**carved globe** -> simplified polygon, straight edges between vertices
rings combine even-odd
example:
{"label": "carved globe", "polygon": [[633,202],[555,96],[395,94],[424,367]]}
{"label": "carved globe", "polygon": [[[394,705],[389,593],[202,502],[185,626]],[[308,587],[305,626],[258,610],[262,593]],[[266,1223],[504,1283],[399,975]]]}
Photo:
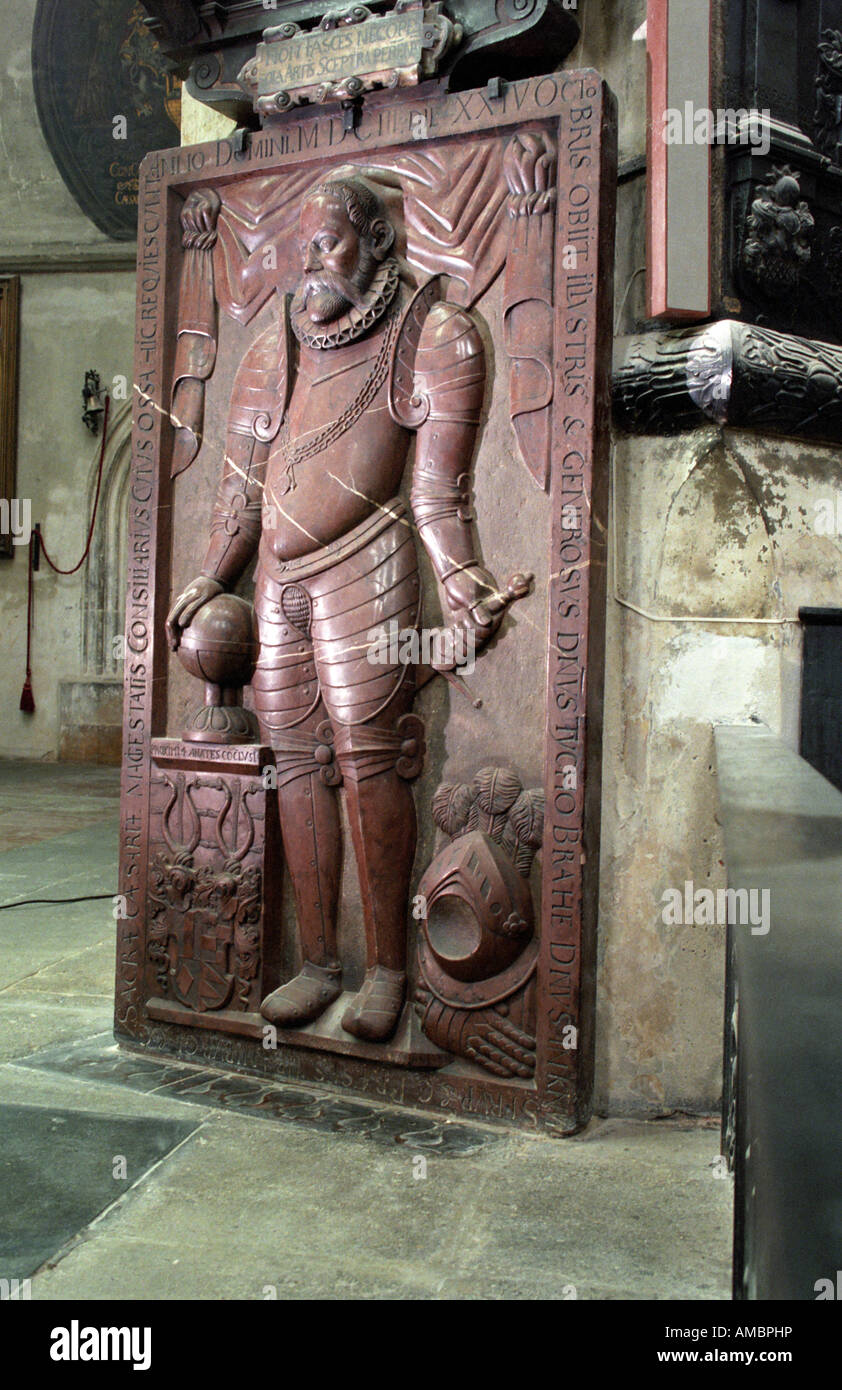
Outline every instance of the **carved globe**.
{"label": "carved globe", "polygon": [[240,687],[250,682],[254,672],[259,650],[257,623],[253,605],[235,595],[222,594],[213,598],[201,607],[181,636],[178,652],[181,662],[190,674],[206,682],[223,687]]}

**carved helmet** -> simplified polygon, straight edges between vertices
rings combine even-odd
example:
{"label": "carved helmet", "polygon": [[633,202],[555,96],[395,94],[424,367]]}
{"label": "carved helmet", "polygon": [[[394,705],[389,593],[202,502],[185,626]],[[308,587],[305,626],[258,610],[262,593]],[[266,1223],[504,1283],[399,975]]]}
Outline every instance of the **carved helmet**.
{"label": "carved helmet", "polygon": [[474,982],[487,979],[507,969],[523,951],[533,935],[534,915],[528,880],[518,873],[510,857],[486,833],[476,830],[458,837],[436,856],[419,882],[418,892],[424,901],[422,921],[427,946],[439,967],[455,980]]}

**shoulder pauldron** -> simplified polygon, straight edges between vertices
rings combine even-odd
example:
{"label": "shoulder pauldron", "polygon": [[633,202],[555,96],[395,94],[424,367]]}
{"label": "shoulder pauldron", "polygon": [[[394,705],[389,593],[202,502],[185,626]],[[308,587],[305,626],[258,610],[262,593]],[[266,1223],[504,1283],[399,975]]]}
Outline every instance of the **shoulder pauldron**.
{"label": "shoulder pauldron", "polygon": [[485,385],[484,352],[481,337],[473,319],[464,309],[442,302],[442,277],[434,277],[415,294],[404,313],[394,354],[389,381],[389,409],[396,422],[408,428],[417,428],[429,418],[479,424]]}
{"label": "shoulder pauldron", "polygon": [[243,359],[235,380],[229,415],[229,427],[238,433],[248,434],[263,442],[271,441],[277,434],[283,420],[290,394],[292,371],[289,319],[289,296],[283,296],[277,320],[258,336]]}

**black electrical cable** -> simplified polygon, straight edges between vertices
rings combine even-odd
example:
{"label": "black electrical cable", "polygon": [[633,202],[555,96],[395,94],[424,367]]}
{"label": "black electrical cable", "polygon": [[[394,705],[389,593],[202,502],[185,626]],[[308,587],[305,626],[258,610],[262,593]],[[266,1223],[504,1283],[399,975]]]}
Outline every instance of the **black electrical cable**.
{"label": "black electrical cable", "polygon": [[17,901],[0,905],[0,911],[13,908],[31,905],[46,904],[57,905],[111,899],[117,894],[109,893],[58,899],[49,899],[43,898]]}

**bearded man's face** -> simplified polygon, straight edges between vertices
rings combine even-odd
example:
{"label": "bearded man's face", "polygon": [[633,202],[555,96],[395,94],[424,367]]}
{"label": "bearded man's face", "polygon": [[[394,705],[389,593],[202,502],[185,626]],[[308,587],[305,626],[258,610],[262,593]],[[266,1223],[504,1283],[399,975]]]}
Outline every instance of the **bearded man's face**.
{"label": "bearded man's face", "polygon": [[343,199],[320,192],[308,199],[302,209],[300,221],[300,248],[303,270],[300,292],[304,308],[314,324],[332,323],[352,306],[361,304],[376,269],[376,261],[370,246],[361,239],[350,220]]}

